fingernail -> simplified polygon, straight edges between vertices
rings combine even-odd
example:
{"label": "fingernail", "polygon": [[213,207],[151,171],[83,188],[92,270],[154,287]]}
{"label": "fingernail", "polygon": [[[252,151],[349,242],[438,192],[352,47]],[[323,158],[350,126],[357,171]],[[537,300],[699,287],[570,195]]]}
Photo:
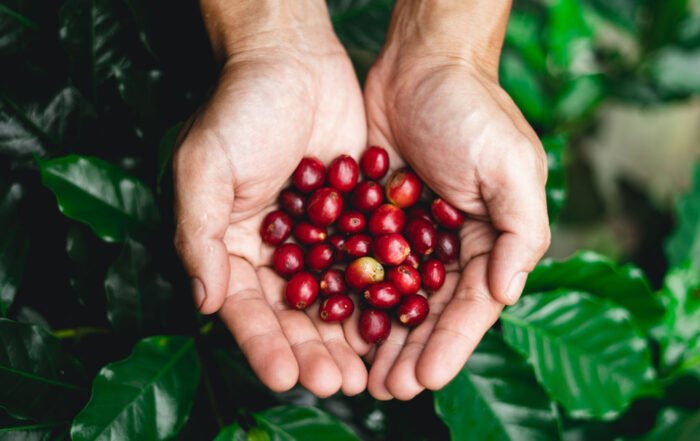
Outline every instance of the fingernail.
{"label": "fingernail", "polygon": [[516,302],[520,296],[524,288],[527,279],[528,273],[526,272],[520,272],[515,275],[511,281],[505,294],[506,299],[510,305]]}
{"label": "fingernail", "polygon": [[206,293],[205,288],[203,284],[200,280],[195,278],[196,279],[192,279],[192,288],[194,299],[195,304],[198,310],[200,310],[203,304],[206,299]]}

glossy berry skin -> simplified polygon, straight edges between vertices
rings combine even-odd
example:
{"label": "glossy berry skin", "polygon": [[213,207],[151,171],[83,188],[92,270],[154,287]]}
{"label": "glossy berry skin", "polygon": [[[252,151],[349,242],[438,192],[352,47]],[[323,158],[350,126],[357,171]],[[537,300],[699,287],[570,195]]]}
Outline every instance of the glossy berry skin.
{"label": "glossy berry skin", "polygon": [[342,321],[351,316],[354,310],[354,304],[351,298],[345,295],[339,294],[335,294],[325,299],[322,303],[319,309],[319,314],[322,321],[329,322],[337,322]]}
{"label": "glossy berry skin", "polygon": [[305,209],[306,201],[305,197],[300,193],[291,189],[285,189],[280,194],[278,200],[281,209],[283,210],[292,217],[296,219],[300,219],[304,217],[306,213]]}
{"label": "glossy berry skin", "polygon": [[368,286],[374,283],[380,282],[384,280],[384,269],[380,263],[371,257],[362,257],[355,260],[349,264],[346,270],[345,275],[346,282],[351,288],[358,289],[364,289]]}
{"label": "glossy berry skin", "polygon": [[335,234],[328,238],[328,242],[334,247],[336,252],[335,263],[340,263],[344,262],[347,258],[347,254],[345,248],[346,237],[339,234]]}
{"label": "glossy berry skin", "polygon": [[429,305],[426,298],[417,294],[411,294],[413,295],[404,296],[400,305],[397,310],[398,319],[403,324],[407,326],[416,326],[422,323],[429,313]]}
{"label": "glossy berry skin", "polygon": [[432,223],[433,221],[430,211],[421,205],[416,205],[411,207],[408,211],[408,219],[411,220],[421,218]]}
{"label": "glossy berry skin", "polygon": [[410,252],[403,264],[411,267],[415,269],[419,269],[421,262],[420,257],[413,251]]}
{"label": "glossy berry skin", "polygon": [[267,214],[263,220],[260,230],[261,237],[264,242],[270,245],[277,245],[285,241],[290,235],[292,228],[292,218],[281,210],[276,210]]}
{"label": "glossy berry skin", "polygon": [[318,295],[319,287],[317,282],[313,276],[307,272],[299,272],[292,277],[288,282],[285,291],[285,297],[289,306],[295,309],[302,310],[311,305],[316,299]]}
{"label": "glossy berry skin", "polygon": [[428,221],[423,218],[415,218],[408,222],[405,229],[404,234],[412,248],[411,249],[418,254],[424,256],[431,254],[433,251],[435,246],[437,234],[432,222]]}
{"label": "glossy berry skin", "polygon": [[382,187],[377,183],[373,181],[361,181],[355,188],[351,194],[351,204],[358,210],[366,213],[370,212],[380,206],[384,200],[384,192]]}
{"label": "glossy berry skin", "polygon": [[403,210],[394,205],[388,204],[383,204],[374,210],[371,215],[368,223],[370,234],[376,236],[384,234],[397,233],[401,232],[406,224],[407,218]]}
{"label": "glossy berry skin", "polygon": [[326,227],[334,223],[341,214],[343,206],[343,199],[340,193],[334,189],[329,187],[325,187],[315,191],[308,200],[307,205],[307,214],[311,222],[318,227]]}
{"label": "glossy berry skin", "polygon": [[300,191],[304,193],[309,193],[322,187],[325,181],[325,167],[321,161],[316,158],[308,157],[301,160],[292,177],[293,185]]}
{"label": "glossy berry skin", "polygon": [[368,343],[375,343],[380,344],[388,339],[391,329],[391,319],[386,311],[372,308],[368,308],[360,313],[359,324],[359,332],[362,338]]}
{"label": "glossy berry skin", "polygon": [[443,231],[437,232],[435,251],[435,255],[444,263],[449,263],[457,260],[459,255],[459,241],[457,236],[451,232]]}
{"label": "glossy berry skin", "polygon": [[318,272],[324,270],[332,265],[335,259],[335,250],[333,246],[327,243],[320,243],[322,244],[317,244],[308,250],[305,261],[306,266],[309,270]]}
{"label": "glossy berry skin", "polygon": [[456,229],[460,228],[464,221],[464,214],[459,210],[441,198],[436,198],[431,205],[431,209],[433,216],[437,222],[442,226],[449,229]]}
{"label": "glossy berry skin", "polygon": [[427,291],[437,291],[442,287],[445,281],[446,275],[444,264],[439,259],[430,259],[423,264],[420,270],[422,285]]}
{"label": "glossy berry skin", "polygon": [[345,294],[347,291],[347,287],[343,271],[336,269],[327,269],[321,276],[319,284],[320,291],[323,295],[328,296],[339,294]]}
{"label": "glossy berry skin", "polygon": [[406,208],[411,206],[418,202],[422,191],[422,183],[416,174],[409,170],[405,169],[401,169],[394,172],[390,177],[386,185],[386,194],[389,201],[401,208]]}
{"label": "glossy berry skin", "polygon": [[402,235],[396,233],[379,236],[374,239],[372,248],[374,257],[383,264],[388,265],[399,265],[404,262],[411,251],[410,245]]}
{"label": "glossy berry skin", "polygon": [[385,176],[389,168],[389,157],[386,150],[377,146],[372,146],[364,151],[360,159],[360,168],[364,176],[368,179],[375,180],[379,180]]}
{"label": "glossy berry skin", "polygon": [[282,277],[287,278],[302,270],[304,263],[304,253],[301,247],[293,243],[283,243],[275,251],[273,255],[273,267],[277,273]]}
{"label": "glossy berry skin", "polygon": [[307,222],[301,222],[294,225],[293,230],[293,235],[297,241],[305,245],[310,245],[323,242],[327,236],[326,229],[318,227]]}
{"label": "glossy berry skin", "polygon": [[401,265],[388,269],[386,276],[386,280],[393,284],[403,295],[407,295],[416,294],[420,288],[421,284],[421,277],[419,272],[411,266],[405,265]]}
{"label": "glossy berry skin", "polygon": [[363,232],[366,226],[366,219],[363,213],[358,211],[350,210],[342,212],[337,222],[337,226],[338,230],[346,234],[353,234]]}
{"label": "glossy berry skin", "polygon": [[359,170],[358,165],[354,159],[347,155],[341,155],[333,160],[328,169],[327,176],[328,184],[332,187],[343,193],[347,193],[353,189],[357,183],[359,175]]}
{"label": "glossy berry skin", "polygon": [[345,246],[345,251],[348,256],[356,258],[367,256],[371,252],[372,244],[372,240],[370,236],[363,234],[356,234],[346,239]]}
{"label": "glossy berry skin", "polygon": [[401,300],[402,295],[394,285],[388,282],[381,282],[371,285],[364,293],[364,297],[369,304],[377,308],[384,309],[390,309],[397,305]]}

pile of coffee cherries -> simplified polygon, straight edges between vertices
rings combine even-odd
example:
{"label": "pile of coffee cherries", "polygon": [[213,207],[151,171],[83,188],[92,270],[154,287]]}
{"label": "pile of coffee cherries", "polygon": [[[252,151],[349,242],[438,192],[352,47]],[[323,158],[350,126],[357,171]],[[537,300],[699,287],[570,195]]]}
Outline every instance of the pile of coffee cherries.
{"label": "pile of coffee cherries", "polygon": [[[388,337],[391,327],[390,312],[394,312],[399,322],[406,326],[416,326],[424,321],[429,311],[428,300],[419,290],[430,293],[437,290],[445,283],[445,264],[458,260],[459,246],[457,232],[464,220],[464,214],[442,199],[429,196],[418,176],[409,169],[398,169],[381,185],[389,169],[389,156],[382,147],[370,147],[362,154],[359,164],[350,156],[342,155],[333,160],[327,169],[319,159],[308,157],[303,159],[292,176],[292,186],[279,194],[279,209],[269,213],[262,222],[260,233],[264,242],[276,247],[272,262],[273,268],[282,277],[288,279],[285,291],[286,300],[291,308],[302,310],[314,303],[320,292],[324,299],[319,309],[321,319],[328,322],[344,321],[354,312],[355,304],[349,293],[360,293],[364,300],[359,321],[359,333],[368,343],[381,343]],[[292,236],[295,242],[285,242]],[[365,179],[360,181],[360,170]]]}

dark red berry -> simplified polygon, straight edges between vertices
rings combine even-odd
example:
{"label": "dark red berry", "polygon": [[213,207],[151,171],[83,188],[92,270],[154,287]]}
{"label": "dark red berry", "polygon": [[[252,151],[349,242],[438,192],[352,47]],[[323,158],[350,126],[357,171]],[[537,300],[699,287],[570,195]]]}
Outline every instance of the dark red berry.
{"label": "dark red berry", "polygon": [[359,257],[363,257],[370,254],[372,244],[372,240],[370,236],[363,234],[357,234],[349,237],[345,242],[345,251],[348,256],[357,258]]}
{"label": "dark red berry", "polygon": [[401,232],[406,224],[406,215],[402,209],[394,205],[388,204],[383,204],[374,210],[370,216],[368,224],[370,233],[375,236],[384,234],[397,233]]}
{"label": "dark red berry", "polygon": [[414,218],[407,223],[404,233],[410,244],[413,251],[420,255],[426,256],[432,253],[435,246],[437,233],[432,223],[424,218]]}
{"label": "dark red berry", "polygon": [[280,194],[278,199],[281,208],[289,215],[296,219],[300,219],[304,217],[306,213],[305,210],[305,197],[301,194],[291,189],[285,189]]}
{"label": "dark red berry", "polygon": [[371,181],[363,181],[357,185],[351,194],[351,204],[357,209],[363,212],[370,212],[382,204],[384,200],[383,189],[378,183]]}
{"label": "dark red berry", "polygon": [[441,198],[436,198],[431,205],[431,210],[434,217],[437,222],[444,227],[450,229],[455,229],[460,228],[464,221],[464,214],[459,210]]}
{"label": "dark red berry", "polygon": [[339,294],[335,294],[325,299],[320,306],[319,313],[321,320],[328,322],[336,322],[345,320],[354,312],[354,304],[351,298],[345,295]]}
{"label": "dark red berry", "polygon": [[319,285],[321,293],[326,296],[330,296],[336,294],[345,294],[347,290],[347,286],[345,282],[345,277],[343,271],[336,269],[329,269],[322,274],[321,276]]}
{"label": "dark red berry", "polygon": [[387,151],[380,147],[372,146],[365,150],[360,159],[360,167],[366,179],[379,180],[385,176],[389,168],[389,157]]}
{"label": "dark red berry", "polygon": [[371,285],[364,293],[364,297],[369,304],[375,307],[383,309],[390,309],[397,305],[400,301],[402,295],[394,285],[388,282],[381,282]]}
{"label": "dark red berry", "polygon": [[436,259],[430,259],[423,264],[421,268],[421,278],[423,287],[429,291],[436,291],[442,287],[445,281],[446,275],[445,267],[441,261]]}
{"label": "dark red berry", "polygon": [[343,206],[343,198],[337,190],[329,187],[325,187],[317,190],[310,197],[307,204],[307,213],[309,218],[314,225],[321,227],[325,227],[334,223],[341,214]]}
{"label": "dark red berry", "polygon": [[423,322],[429,313],[429,305],[426,298],[417,294],[411,294],[413,295],[404,296],[400,305],[397,311],[398,318],[401,323],[407,326],[416,326]]}
{"label": "dark red berry", "polygon": [[421,218],[426,220],[432,223],[433,222],[430,211],[421,205],[417,205],[411,207],[408,211],[408,218],[409,220]]}
{"label": "dark red berry", "polygon": [[345,193],[351,191],[357,183],[359,174],[358,166],[355,160],[351,157],[347,155],[341,155],[332,161],[328,169],[327,178],[329,185],[341,192]]}
{"label": "dark red berry", "polygon": [[389,269],[386,275],[386,280],[390,282],[404,295],[408,295],[417,293],[421,285],[421,280],[420,273],[412,267],[407,265],[400,265]]}
{"label": "dark red berry", "polygon": [[403,264],[415,268],[413,269],[417,269],[420,267],[421,263],[420,257],[413,251],[411,251],[411,252],[407,257]]}
{"label": "dark red berry", "polygon": [[335,250],[333,246],[327,243],[320,243],[322,244],[317,244],[308,250],[305,261],[307,268],[313,271],[321,271],[329,267],[334,262],[335,256]]}
{"label": "dark red berry", "polygon": [[459,253],[459,241],[456,235],[450,232],[442,231],[438,232],[436,237],[435,254],[443,263],[449,263],[458,259]]}
{"label": "dark red berry", "polygon": [[343,211],[338,219],[337,226],[338,230],[344,233],[349,234],[353,234],[361,232],[365,229],[366,223],[365,215],[358,211],[349,210],[349,211]]}
{"label": "dark red berry", "polygon": [[299,272],[292,277],[288,282],[285,291],[286,301],[292,308],[301,310],[311,305],[317,297],[319,288],[314,276],[307,272]]}
{"label": "dark red berry", "polygon": [[380,262],[387,265],[398,265],[404,262],[411,250],[410,246],[403,236],[397,233],[393,233],[376,237],[373,241],[373,255]]}
{"label": "dark red berry", "polygon": [[267,214],[263,220],[260,230],[261,237],[264,242],[271,245],[277,245],[285,241],[290,235],[292,228],[292,220],[289,215],[280,210],[276,210]]}
{"label": "dark red berry", "polygon": [[300,271],[303,269],[304,259],[304,254],[301,247],[293,243],[283,243],[275,251],[273,255],[273,266],[276,272],[281,276],[287,278]]}
{"label": "dark red berry", "polygon": [[347,257],[347,253],[345,249],[345,245],[346,239],[343,235],[336,234],[328,238],[328,242],[335,248],[336,254],[335,263],[341,263],[345,261]]}
{"label": "dark red berry", "polygon": [[349,286],[355,289],[363,289],[372,284],[378,282],[383,281],[384,277],[384,269],[378,261],[371,257],[362,257],[355,260],[348,265],[345,274],[345,279]]}
{"label": "dark red berry", "polygon": [[293,234],[297,241],[305,245],[310,245],[322,242],[326,239],[327,236],[326,229],[318,227],[307,222],[300,222],[293,226]]}
{"label": "dark red berry", "polygon": [[401,208],[409,207],[413,205],[419,200],[422,189],[422,183],[416,174],[409,170],[405,169],[401,169],[393,173],[387,182],[386,187],[387,200]]}
{"label": "dark red berry", "polygon": [[362,338],[368,343],[375,343],[380,344],[388,338],[391,330],[391,319],[386,311],[377,309],[370,308],[365,310],[360,314],[359,323],[359,332]]}
{"label": "dark red berry", "polygon": [[295,171],[292,179],[294,184],[301,192],[308,193],[313,191],[323,186],[325,179],[325,167],[321,161],[316,158],[308,157],[302,159]]}

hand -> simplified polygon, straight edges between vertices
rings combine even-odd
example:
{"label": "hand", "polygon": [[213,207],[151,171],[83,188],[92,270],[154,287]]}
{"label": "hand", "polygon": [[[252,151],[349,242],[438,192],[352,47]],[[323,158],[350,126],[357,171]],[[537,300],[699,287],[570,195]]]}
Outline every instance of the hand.
{"label": "hand", "polygon": [[[227,54],[218,85],[208,103],[193,117],[192,124],[174,158],[177,233],[176,247],[193,282],[194,300],[202,313],[219,312],[261,381],[275,391],[287,390],[299,382],[317,396],[327,396],[341,389],[349,396],[366,389],[367,369],[347,341],[342,325],[324,323],[318,319],[317,307],[305,312],[289,310],[284,301],[284,282],[269,266],[273,248],[262,243],[258,232],[263,217],[275,207],[277,196],[303,156],[316,156],[326,163],[340,154],[358,155],[366,145],[366,125],[361,93],[351,62],[333,34],[323,2],[290,2],[238,1],[235,5],[249,3],[256,11],[207,11],[227,3],[214,1],[203,2],[205,20],[210,17],[263,17],[267,8],[277,8],[273,18],[267,17],[259,25],[237,25],[235,35],[247,37],[230,45],[217,33],[224,25],[207,22],[216,53]],[[297,19],[320,12],[327,16],[313,25],[296,23],[285,15],[287,8],[296,10],[289,15]],[[356,330],[350,330],[348,338],[360,339]],[[270,23],[281,17],[288,21],[281,24]]]}
{"label": "hand", "polygon": [[[423,324],[411,331],[395,325],[389,338],[374,354],[368,387],[374,397],[410,399],[426,387],[434,390],[442,388],[457,374],[486,331],[493,325],[505,304],[513,304],[522,292],[527,276],[548,247],[550,238],[545,195],[546,158],[538,138],[507,94],[498,85],[497,74],[498,46],[480,57],[477,51],[458,51],[459,45],[440,45],[450,38],[442,31],[431,41],[432,22],[420,24],[421,32],[408,32],[401,37],[404,8],[411,1],[398,2],[393,25],[383,54],[368,75],[365,91],[369,143],[393,148],[437,194],[467,214],[467,220],[461,230],[461,256],[443,288],[429,297],[431,314]],[[445,24],[434,29],[459,29]],[[419,41],[405,35],[419,36]],[[482,31],[489,26],[480,24]]]}

